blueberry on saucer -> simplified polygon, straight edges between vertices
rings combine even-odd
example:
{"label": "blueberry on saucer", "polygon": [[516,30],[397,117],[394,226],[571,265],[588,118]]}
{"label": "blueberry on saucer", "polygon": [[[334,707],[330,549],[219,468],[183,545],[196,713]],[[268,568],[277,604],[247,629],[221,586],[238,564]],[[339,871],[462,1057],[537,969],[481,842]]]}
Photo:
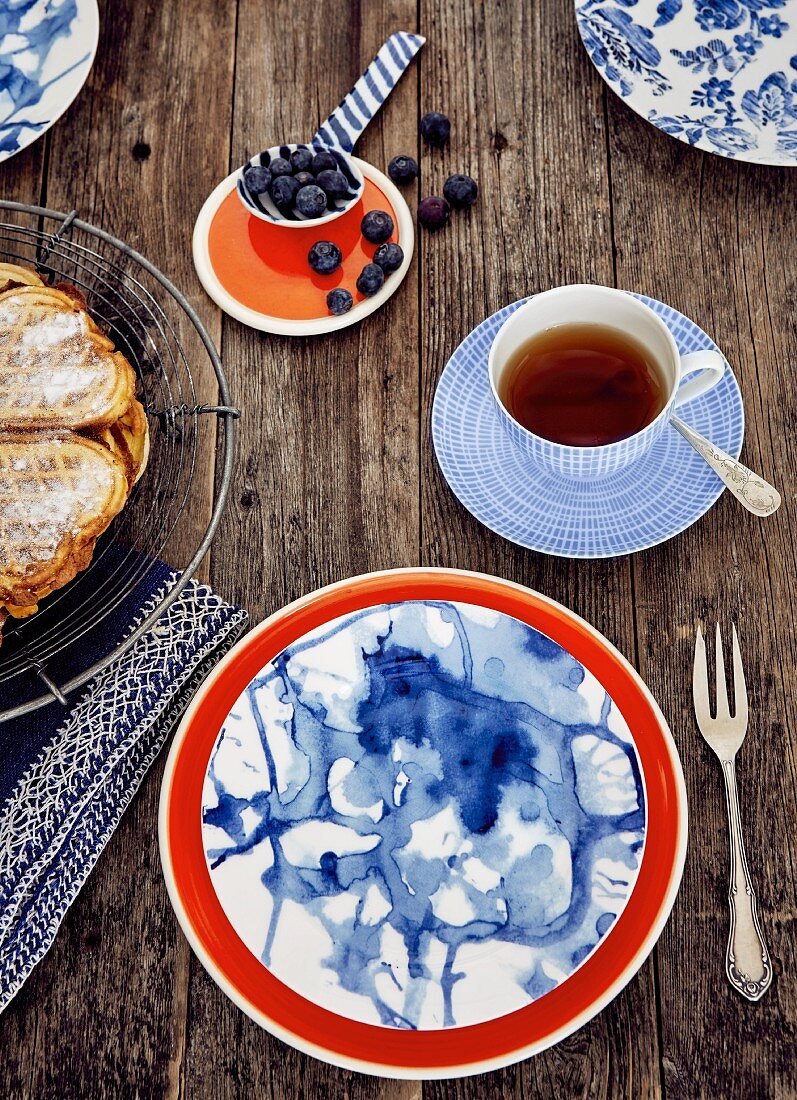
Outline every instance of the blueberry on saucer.
{"label": "blueberry on saucer", "polygon": [[373,296],[384,286],[385,274],[382,268],[375,263],[370,263],[365,265],[357,280],[356,285],[358,291],[362,294],[367,297]]}
{"label": "blueberry on saucer", "polygon": [[327,306],[331,314],[338,316],[346,313],[352,308],[353,300],[351,293],[343,288],[336,288],[328,292],[326,299]]}
{"label": "blueberry on saucer", "polygon": [[308,262],[310,266],[316,273],[326,275],[331,274],[341,265],[342,255],[340,248],[332,242],[323,240],[315,242],[308,254]]}
{"label": "blueberry on saucer", "polygon": [[393,273],[400,267],[404,259],[404,253],[402,248],[397,244],[393,242],[381,244],[374,254],[373,262],[381,268],[386,275]]}
{"label": "blueberry on saucer", "polygon": [[394,231],[394,223],[390,215],[384,211],[376,210],[367,213],[363,218],[361,224],[361,234],[368,242],[380,244],[388,240]]}

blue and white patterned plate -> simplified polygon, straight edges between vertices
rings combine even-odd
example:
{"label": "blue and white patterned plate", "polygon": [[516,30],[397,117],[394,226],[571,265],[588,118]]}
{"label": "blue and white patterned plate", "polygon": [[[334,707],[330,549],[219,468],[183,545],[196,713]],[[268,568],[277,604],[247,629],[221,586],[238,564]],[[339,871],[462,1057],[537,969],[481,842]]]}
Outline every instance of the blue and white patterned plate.
{"label": "blue and white patterned plate", "polygon": [[594,675],[555,641],[512,616],[472,603],[415,599],[357,610],[323,623],[288,646],[255,676],[227,715],[208,762],[202,794],[203,846],[213,888],[237,935],[272,975],[313,1003],[352,1020],[399,1029],[426,1030],[477,1024],[521,1009],[568,979],[605,937],[628,901],[642,861],[646,824],[645,784],[636,745],[622,714]]}
{"label": "blue and white patterned plate", "polygon": [[99,20],[96,0],[11,0],[0,5],[0,163],[29,145],[48,129],[67,110],[86,80],[96,52],[99,29]]}
{"label": "blue and white patterned plate", "polygon": [[[490,390],[487,369],[488,351],[502,323],[522,302],[516,302],[491,316],[474,329],[453,353],[438,384],[432,412],[432,435],[437,458],[449,486],[464,506],[484,525],[518,545],[549,554],[574,558],[611,557],[649,548],[685,530],[708,510],[725,488],[704,461],[675,430],[670,427],[643,458],[611,477],[589,482],[570,480],[547,473],[519,453],[501,425]],[[680,417],[720,448],[738,458],[744,433],[743,403],[737,382],[729,366],[718,386],[678,410]],[[682,354],[717,346],[697,325],[671,307],[642,295],[635,295],[666,321]]]}
{"label": "blue and white patterned plate", "polygon": [[593,62],[608,84],[632,109],[659,128],[689,144],[726,157],[758,163],[780,165],[797,165],[797,0],[575,0],[580,35]]}

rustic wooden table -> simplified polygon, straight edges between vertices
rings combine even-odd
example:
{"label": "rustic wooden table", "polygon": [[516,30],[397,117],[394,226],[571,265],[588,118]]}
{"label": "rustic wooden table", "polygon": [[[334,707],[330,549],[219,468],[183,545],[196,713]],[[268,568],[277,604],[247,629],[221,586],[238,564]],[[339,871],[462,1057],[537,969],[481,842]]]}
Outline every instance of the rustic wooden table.
{"label": "rustic wooden table", "polygon": [[[247,607],[254,621],[318,585],[371,569],[420,563],[466,567],[513,579],[558,599],[592,622],[637,665],[667,714],[682,755],[690,799],[691,843],[681,893],[656,950],[624,992],[589,1025],[551,1051],[506,1071],[452,1083],[395,1083],[342,1072],[297,1053],[259,1029],[224,997],[191,954],[169,906],[157,855],[156,815],[162,760],[152,770],[45,958],[0,1021],[0,1094],[11,1097],[337,1097],[400,1099],[458,1097],[784,1097],[797,1095],[795,913],[797,842],[793,728],[797,728],[794,531],[797,331],[797,172],[737,164],[690,149],[646,125],[606,89],[581,47],[570,0],[384,0],[323,6],[299,0],[105,0],[98,56],[85,90],[48,136],[0,168],[1,195],[78,213],[142,250],[186,291],[218,343],[242,416],[230,504],[203,572],[222,595]],[[779,483],[785,502],[777,517],[760,523],[726,496],[691,530],[658,549],[620,560],[569,563],[518,549],[481,527],[454,499],[435,464],[428,415],[438,375],[458,341],[487,314],[529,292],[578,280],[647,291],[690,315],[716,338],[737,371],[746,403],[746,460]],[[223,317],[200,288],[191,262],[190,233],[202,199],[220,178],[276,135],[307,135],[394,29],[419,30],[429,42],[362,143],[361,155],[381,168],[396,152],[417,152],[422,168],[420,193],[439,193],[447,171],[466,170],[480,181],[481,203],[437,236],[421,236],[413,268],[400,290],[377,315],[335,337],[302,340],[264,336]],[[716,619],[740,622],[754,718],[741,762],[740,782],[750,859],[776,970],[775,983],[759,1005],[746,1004],[729,988],[722,970],[727,924],[726,827],[720,770],[696,733],[688,677],[695,624]],[[418,116],[438,108],[453,118],[452,148],[444,157],[418,147]]]}

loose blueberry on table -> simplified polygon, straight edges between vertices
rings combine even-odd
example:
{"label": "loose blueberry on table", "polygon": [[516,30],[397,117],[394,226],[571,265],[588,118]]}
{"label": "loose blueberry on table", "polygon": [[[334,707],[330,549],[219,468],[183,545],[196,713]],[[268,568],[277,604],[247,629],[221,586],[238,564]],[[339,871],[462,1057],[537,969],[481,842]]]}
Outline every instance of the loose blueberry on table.
{"label": "loose blueberry on table", "polygon": [[357,280],[356,285],[358,291],[362,294],[367,297],[373,296],[384,286],[385,274],[382,268],[375,263],[370,263],[365,265]]}
{"label": "loose blueberry on table", "polygon": [[347,312],[352,308],[353,300],[351,293],[343,288],[335,288],[327,293],[326,300],[327,306],[330,312],[334,315],[341,315]]}
{"label": "loose blueberry on table", "polygon": [[428,230],[437,230],[442,228],[448,223],[450,216],[450,208],[448,203],[445,199],[438,196],[430,196],[422,200],[418,207],[418,220],[423,227]]}
{"label": "loose blueberry on table", "polygon": [[381,268],[386,275],[393,273],[400,267],[404,259],[404,253],[402,248],[393,242],[380,245],[376,250],[373,257],[373,262]]}
{"label": "loose blueberry on table", "polygon": [[361,233],[368,242],[380,244],[388,240],[394,231],[394,223],[390,215],[383,211],[375,210],[367,213],[363,218],[361,224]]}
{"label": "loose blueberry on table", "polygon": [[450,120],[440,112],[433,111],[425,114],[421,119],[420,130],[423,138],[431,147],[442,148],[449,140],[451,127]]}
{"label": "loose blueberry on table", "polygon": [[443,195],[453,209],[464,209],[470,207],[476,201],[478,194],[478,186],[472,178],[463,174],[453,174],[444,182]]}
{"label": "loose blueberry on table", "polygon": [[391,160],[388,165],[388,175],[394,183],[403,184],[411,182],[419,175],[419,168],[415,159],[408,155],[398,155]]}
{"label": "loose blueberry on table", "polygon": [[342,261],[342,254],[340,248],[332,242],[323,240],[315,243],[308,253],[308,263],[316,273],[327,275],[333,273],[340,265]]}

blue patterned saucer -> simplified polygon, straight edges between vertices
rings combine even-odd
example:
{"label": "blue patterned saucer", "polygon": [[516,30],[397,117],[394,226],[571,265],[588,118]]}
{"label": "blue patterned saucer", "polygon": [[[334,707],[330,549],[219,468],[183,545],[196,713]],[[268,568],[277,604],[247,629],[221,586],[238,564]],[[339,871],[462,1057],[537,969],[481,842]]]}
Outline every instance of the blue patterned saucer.
{"label": "blue patterned saucer", "polygon": [[[438,383],[432,414],[432,435],[437,458],[447,482],[461,503],[483,524],[510,541],[540,552],[571,558],[599,558],[622,555],[655,546],[688,528],[714,504],[725,488],[704,461],[674,429],[668,429],[644,457],[612,477],[589,482],[574,481],[546,473],[519,452],[502,427],[491,394],[487,371],[488,349],[504,321],[523,302],[516,302],[493,314],[473,330],[453,353]],[[679,410],[684,420],[723,450],[738,458],[744,433],[744,414],[740,389],[730,367],[716,387]],[[717,346],[695,323],[667,305],[641,295],[635,295],[666,321],[682,354]]]}
{"label": "blue patterned saucer", "polygon": [[612,0],[575,0],[580,35],[593,62],[607,83],[633,110],[665,132],[689,144],[726,157],[766,164],[797,166],[797,0],[620,0],[620,6]]}

